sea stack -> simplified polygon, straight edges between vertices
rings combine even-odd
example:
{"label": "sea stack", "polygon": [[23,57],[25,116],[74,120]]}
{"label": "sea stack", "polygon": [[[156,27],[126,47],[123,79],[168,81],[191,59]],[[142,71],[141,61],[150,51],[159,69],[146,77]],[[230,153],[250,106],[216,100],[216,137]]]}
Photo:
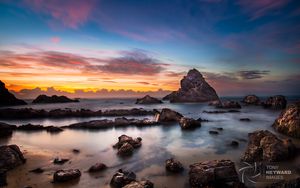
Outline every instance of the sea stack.
{"label": "sea stack", "polygon": [[215,101],[219,101],[219,98],[214,88],[211,87],[205,80],[202,75],[199,71],[195,69],[191,69],[186,76],[184,76],[180,83],[181,87],[178,91],[175,91],[168,95],[163,98],[163,100],[170,100],[171,103],[190,102],[204,102]]}
{"label": "sea stack", "polygon": [[55,95],[51,96],[44,95],[40,95],[31,103],[37,103],[35,104],[40,103],[65,103],[74,102],[78,102],[80,101],[76,99],[74,100],[67,98],[69,97],[63,96],[59,96]]}
{"label": "sea stack", "polygon": [[9,92],[7,88],[6,88],[4,83],[0,80],[0,106],[7,106],[20,105],[24,105],[28,104],[24,101],[16,98],[13,94]]}

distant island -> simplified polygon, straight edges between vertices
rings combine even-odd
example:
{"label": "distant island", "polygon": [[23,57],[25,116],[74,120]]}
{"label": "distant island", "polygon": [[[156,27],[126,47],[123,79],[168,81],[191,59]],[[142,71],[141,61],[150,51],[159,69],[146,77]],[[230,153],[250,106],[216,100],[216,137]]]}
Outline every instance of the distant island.
{"label": "distant island", "polygon": [[39,95],[37,98],[32,101],[33,104],[37,104],[54,103],[66,103],[75,102],[79,102],[79,100],[75,99],[74,100],[69,98],[65,96],[59,96],[55,95],[51,96],[43,95]]}

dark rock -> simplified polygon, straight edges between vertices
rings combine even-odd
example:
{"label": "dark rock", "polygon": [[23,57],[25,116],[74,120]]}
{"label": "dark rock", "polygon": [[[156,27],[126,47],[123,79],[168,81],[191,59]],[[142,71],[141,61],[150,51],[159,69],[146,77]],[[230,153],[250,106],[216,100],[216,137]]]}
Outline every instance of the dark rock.
{"label": "dark rock", "polygon": [[97,172],[105,170],[107,167],[105,164],[101,163],[98,163],[94,164],[94,165],[90,167],[88,171],[91,172]]}
{"label": "dark rock", "polygon": [[298,177],[298,178],[290,180],[284,180],[277,182],[273,183],[270,185],[266,186],[266,188],[299,188],[300,186],[300,177]]}
{"label": "dark rock", "polygon": [[6,170],[1,170],[0,168],[0,187],[2,187],[7,186],[7,182],[6,177],[7,177]]}
{"label": "dark rock", "polygon": [[252,121],[248,118],[240,118],[240,121],[248,121],[246,122]]}
{"label": "dark rock", "polygon": [[12,125],[0,122],[0,138],[6,138],[12,136],[13,130],[17,129],[16,128],[16,126],[14,125]]}
{"label": "dark rock", "polygon": [[225,101],[216,106],[218,108],[228,109],[232,108],[236,108],[240,109],[241,107],[241,105],[236,101]]}
{"label": "dark rock", "polygon": [[198,127],[201,127],[201,122],[191,118],[182,117],[179,122],[179,126],[180,125],[182,129],[190,129]]}
{"label": "dark rock", "polygon": [[209,120],[200,118],[198,118],[197,121],[202,122],[209,122]]}
{"label": "dark rock", "polygon": [[74,100],[67,98],[69,97],[63,96],[59,96],[55,95],[51,96],[43,95],[39,95],[37,98],[32,101],[32,103],[36,104],[51,103],[64,103],[75,102],[79,102],[79,100]]}
{"label": "dark rock", "polygon": [[6,88],[4,83],[0,80],[0,106],[7,106],[20,105],[24,105],[28,104],[24,101],[16,98],[13,94],[9,92],[7,88]]}
{"label": "dark rock", "polygon": [[231,141],[230,145],[234,147],[235,147],[239,146],[239,142],[234,140],[232,141]]}
{"label": "dark rock", "polygon": [[72,180],[79,179],[81,175],[81,174],[80,170],[76,169],[70,169],[66,170],[59,170],[54,173],[53,178],[53,182],[55,183],[62,182],[66,182]]}
{"label": "dark rock", "polygon": [[203,113],[214,114],[230,113],[237,113],[241,112],[238,110],[230,110],[226,111],[224,110],[220,110],[208,111],[204,110]]}
{"label": "dark rock", "polygon": [[58,133],[63,131],[63,129],[58,127],[50,126],[46,127],[45,126],[46,131],[52,133]]}
{"label": "dark rock", "polygon": [[118,155],[123,156],[128,156],[132,154],[135,148],[136,148],[140,147],[142,143],[141,144],[142,138],[138,137],[139,138],[133,139],[133,138],[126,135],[121,135],[118,139],[118,143],[116,143],[113,147],[118,149]]}
{"label": "dark rock", "polygon": [[55,158],[53,161],[54,164],[61,165],[69,161],[69,159],[61,158]]}
{"label": "dark rock", "polygon": [[174,91],[162,98],[162,100],[170,100],[176,96],[177,92],[178,91]]}
{"label": "dark rock", "polygon": [[6,171],[14,168],[20,165],[25,163],[26,161],[22,153],[17,145],[6,145],[4,146],[0,146],[0,170],[6,170]]}
{"label": "dark rock", "polygon": [[300,101],[296,103],[288,106],[279,116],[275,121],[273,124],[274,129],[279,132],[292,137],[299,138],[300,138]]}
{"label": "dark rock", "polygon": [[115,188],[121,188],[132,182],[135,182],[136,180],[136,176],[134,172],[123,171],[122,169],[119,169],[118,172],[116,172],[113,176],[111,180],[110,185]]}
{"label": "dark rock", "polygon": [[246,96],[245,96],[242,102],[249,105],[260,105],[260,101],[259,97],[258,97],[255,95],[248,95]]}
{"label": "dark rock", "polygon": [[211,130],[210,129],[209,134],[213,134],[216,135],[220,133],[217,131]]}
{"label": "dark rock", "polygon": [[232,183],[236,184],[240,184],[237,172],[236,172],[234,163],[230,160],[211,160],[213,161],[208,161],[197,163],[190,165],[189,178],[189,180],[191,187],[207,187],[211,188],[228,187],[233,187],[229,185],[233,184]]}
{"label": "dark rock", "polygon": [[269,97],[263,104],[262,102],[263,107],[266,108],[278,109],[282,109],[286,108],[287,102],[284,96],[280,95],[276,95],[276,96]]}
{"label": "dark rock", "polygon": [[164,108],[160,113],[159,115],[158,113],[158,119],[157,117],[158,122],[170,122],[175,121],[179,122],[180,120],[180,119],[184,116],[179,113],[170,109],[166,108]]}
{"label": "dark rock", "polygon": [[78,149],[74,149],[71,151],[75,154],[79,154],[80,152],[80,150]]}
{"label": "dark rock", "polygon": [[31,172],[39,174],[44,172],[45,171],[41,168],[38,168],[28,171]]}
{"label": "dark rock", "polygon": [[165,163],[166,170],[168,170],[168,171],[176,173],[181,172],[184,170],[183,165],[178,161],[172,158],[171,159],[167,159]]}
{"label": "dark rock", "polygon": [[140,116],[149,115],[153,115],[156,113],[153,111],[149,111],[139,108],[135,108],[131,109],[114,109],[103,111],[102,114],[104,116]]}
{"label": "dark rock", "polygon": [[295,156],[296,150],[296,148],[292,141],[288,139],[284,139],[282,140],[278,138],[273,134],[270,132],[266,130],[265,131],[261,130],[262,131],[257,131],[248,134],[249,138],[249,140],[247,148],[243,156],[242,157],[242,161],[251,162],[257,162],[261,161],[272,162],[276,162],[283,161]]}
{"label": "dark rock", "polygon": [[219,131],[223,131],[223,128],[221,127],[214,127],[212,128]]}
{"label": "dark rock", "polygon": [[212,101],[207,104],[210,106],[221,106],[222,104],[220,100],[215,100],[217,101]]}
{"label": "dark rock", "polygon": [[231,113],[240,113],[242,111],[236,110],[229,110],[226,112]]}
{"label": "dark rock", "polygon": [[180,83],[181,87],[179,90],[168,95],[163,98],[164,100],[168,99],[171,103],[186,102],[205,102],[219,100],[219,98],[216,92],[205,80],[202,75],[198,70],[194,69],[190,70],[189,70],[188,74],[182,79]]}
{"label": "dark rock", "polygon": [[45,130],[45,127],[41,125],[37,125],[31,124],[30,123],[28,124],[22,125],[17,128],[18,130],[29,131],[36,131]]}
{"label": "dark rock", "polygon": [[152,97],[148,95],[147,95],[144,97],[136,100],[136,104],[157,104],[162,103],[162,101],[153,97]]}
{"label": "dark rock", "polygon": [[130,144],[128,143],[124,143],[118,150],[117,154],[121,156],[129,156],[133,154],[134,147]]}
{"label": "dark rock", "polygon": [[134,181],[130,183],[123,187],[124,188],[154,188],[154,184],[148,180],[145,180],[141,181]]}

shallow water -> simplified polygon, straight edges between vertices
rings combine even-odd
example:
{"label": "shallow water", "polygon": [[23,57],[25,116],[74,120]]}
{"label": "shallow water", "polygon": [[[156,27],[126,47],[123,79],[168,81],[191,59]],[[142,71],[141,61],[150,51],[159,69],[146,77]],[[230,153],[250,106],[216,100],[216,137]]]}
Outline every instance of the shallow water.
{"label": "shallow water", "polygon": [[[202,127],[191,131],[183,131],[177,123],[142,128],[132,127],[92,131],[78,130],[66,130],[58,134],[50,134],[44,131],[40,132],[15,132],[11,138],[6,140],[0,140],[0,144],[16,144],[20,146],[27,159],[27,163],[13,170],[8,173],[8,179],[9,187],[22,187],[27,186],[40,187],[108,187],[112,175],[120,168],[133,171],[137,174],[138,179],[150,179],[155,185],[155,187],[188,187],[188,172],[190,164],[206,160],[219,159],[230,159],[236,162],[238,168],[240,158],[247,144],[247,134],[256,130],[265,129],[274,132],[271,125],[281,111],[268,110],[258,107],[243,107],[240,113],[210,114],[202,113],[205,110],[214,110],[214,108],[205,104],[171,104],[167,103],[156,105],[135,105],[133,99],[119,100],[89,100],[78,103],[42,105],[35,105],[29,106],[35,108],[51,109],[60,108],[86,108],[94,110],[113,108],[127,108],[140,107],[148,109],[159,109],[167,107],[179,112],[188,117],[208,119],[212,121],[202,123]],[[132,157],[126,158],[121,158],[116,155],[117,151],[112,148],[112,145],[116,143],[118,136],[125,134],[134,137],[142,137],[142,147],[135,151]],[[70,168],[77,168],[81,170],[82,174],[80,181],[63,184],[54,184],[50,183],[54,172],[59,169],[67,169]],[[5,122],[19,125],[26,123],[49,125],[62,126],[77,122],[105,118],[105,116],[100,118],[78,118],[56,119],[47,119],[12,121],[3,121]],[[164,165],[165,160],[173,156],[184,164],[185,170],[182,174],[177,175],[166,173]],[[92,174],[85,172],[89,167],[98,162],[102,162],[110,166],[107,170],[103,172]],[[54,165],[50,162],[57,156],[64,158],[70,158],[70,162],[63,165]],[[218,135],[211,135],[207,132],[216,127],[222,127],[224,130]],[[37,174],[29,173],[28,171],[38,167],[43,167],[46,171],[42,174]],[[237,140],[240,144],[238,148],[233,148],[227,145],[233,140]],[[297,166],[300,164],[300,159],[297,158],[287,163]],[[238,120],[241,118],[249,118],[253,121],[247,122],[242,122]],[[80,149],[81,153],[77,154],[71,153],[73,148]],[[292,140],[300,147],[300,141],[296,139]],[[286,136],[279,135],[281,138]]]}

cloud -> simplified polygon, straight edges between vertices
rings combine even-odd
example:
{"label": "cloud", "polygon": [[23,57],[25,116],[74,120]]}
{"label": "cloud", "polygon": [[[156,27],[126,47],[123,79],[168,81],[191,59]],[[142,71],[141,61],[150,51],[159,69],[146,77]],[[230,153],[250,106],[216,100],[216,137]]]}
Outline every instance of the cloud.
{"label": "cloud", "polygon": [[60,42],[61,41],[60,37],[53,37],[50,39],[52,43],[56,43],[55,44]]}
{"label": "cloud", "polygon": [[271,72],[267,70],[259,71],[261,70],[250,70],[248,71],[238,71],[237,74],[239,76],[243,79],[259,79],[264,77],[264,76],[269,74]]}

